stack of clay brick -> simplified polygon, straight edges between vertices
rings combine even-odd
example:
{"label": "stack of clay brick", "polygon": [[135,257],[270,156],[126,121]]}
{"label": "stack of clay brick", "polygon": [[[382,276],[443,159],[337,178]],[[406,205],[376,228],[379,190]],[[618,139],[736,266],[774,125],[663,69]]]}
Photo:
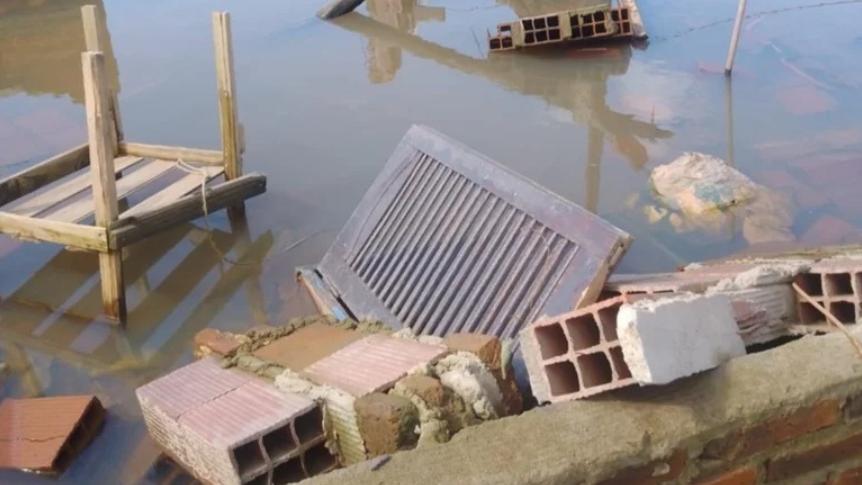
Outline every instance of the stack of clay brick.
{"label": "stack of clay brick", "polygon": [[345,465],[430,443],[445,442],[462,428],[487,420],[521,412],[523,403],[497,337],[457,333],[446,338],[418,337],[404,331],[394,333],[379,324],[333,321],[322,316],[292,321],[287,326],[256,329],[242,335],[206,329],[195,338],[196,352],[203,359],[138,389],[138,397],[152,438],[178,463],[206,483],[286,483],[328,471],[338,465]]}
{"label": "stack of clay brick", "polygon": [[795,258],[748,260],[691,266],[676,273],[615,276],[608,281],[599,302],[564,314],[540,319],[521,331],[520,342],[533,393],[540,403],[577,399],[628,386],[662,384],[715,367],[727,360],[746,353],[746,347],[767,344],[783,337],[827,331],[836,328],[827,324],[827,319],[852,324],[862,319],[862,259],[848,255],[819,260]]}

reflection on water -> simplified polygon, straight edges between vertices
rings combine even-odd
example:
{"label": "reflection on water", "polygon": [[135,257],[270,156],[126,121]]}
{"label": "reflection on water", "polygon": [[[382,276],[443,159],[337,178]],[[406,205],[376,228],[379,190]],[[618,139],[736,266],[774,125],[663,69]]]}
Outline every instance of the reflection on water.
{"label": "reflection on water", "polygon": [[[746,25],[732,82],[708,66],[723,62],[730,25],[714,21],[733,17],[735,5],[693,0],[684,9],[672,0],[641,0],[641,10],[653,38],[647,46],[610,45],[582,51],[568,47],[488,55],[484,32],[514,18],[581,7],[591,1],[501,0],[468,6],[459,1],[371,0],[360,11],[329,24],[312,19],[320,0],[237,2],[104,2],[110,29],[110,73],[120,95],[127,138],[137,141],[218,147],[209,11],[232,11],[240,114],[247,131],[246,167],[269,175],[268,193],[248,203],[249,226],[232,227],[221,213],[210,218],[212,233],[201,223],[185,225],[130,248],[125,258],[130,311],[128,328],[121,330],[95,320],[99,307],[97,265],[94,256],[0,238],[0,359],[11,367],[0,379],[0,397],[97,393],[111,413],[103,433],[58,482],[69,483],[155,483],[168,473],[143,429],[133,388],[190,360],[192,335],[205,326],[236,331],[310,312],[311,305],[293,278],[293,267],[317,262],[410,123],[425,123],[456,138],[628,230],[637,240],[622,263],[621,271],[662,271],[692,260],[721,256],[749,246],[737,227],[716,235],[698,230],[681,233],[668,221],[649,222],[643,207],[656,204],[647,180],[650,170],[690,149],[724,157],[747,176],[793,200],[793,234],[800,243],[852,242],[861,238],[862,212],[856,188],[862,177],[858,156],[862,143],[860,80],[862,39],[855,24],[862,6],[852,5],[767,16]],[[0,1],[0,177],[84,140],[79,57],[84,44],[78,8],[89,0],[50,1]],[[43,478],[0,471],[0,483],[41,483]],[[762,0],[757,9],[781,8],[781,0]],[[244,264],[221,262],[219,251]],[[287,252],[292,242],[319,234]],[[821,22],[804,23],[815,11]]]}

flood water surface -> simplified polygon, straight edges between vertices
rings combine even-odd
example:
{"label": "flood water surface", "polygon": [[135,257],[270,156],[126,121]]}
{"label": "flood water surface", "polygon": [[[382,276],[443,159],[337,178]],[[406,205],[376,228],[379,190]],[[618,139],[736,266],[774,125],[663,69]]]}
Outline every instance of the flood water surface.
{"label": "flood water surface", "polygon": [[[191,360],[192,336],[206,326],[238,331],[260,324],[276,324],[314,310],[295,283],[293,268],[318,262],[411,123],[425,124],[453,137],[607,219],[633,235],[636,241],[618,269],[624,272],[666,271],[688,262],[725,255],[773,240],[756,226],[730,218],[693,222],[671,217],[650,191],[649,171],[691,150],[723,158],[755,181],[783,195],[767,214],[788,222],[782,243],[823,244],[858,242],[862,239],[862,205],[856,188],[862,180],[862,95],[862,36],[857,29],[862,3],[813,6],[817,2],[766,0],[750,3],[732,83],[722,73],[736,2],[641,0],[639,4],[651,40],[645,45],[620,44],[586,50],[567,48],[488,54],[486,32],[518,17],[579,7],[576,1],[369,0],[358,12],[328,24],[313,17],[322,0],[138,2],[108,0],[97,4],[106,11],[110,35],[107,72],[118,91],[126,139],[148,143],[202,147],[219,147],[210,11],[227,9],[232,15],[239,112],[246,136],[245,169],[268,175],[268,193],[247,203],[247,226],[232,226],[223,213],[167,231],[130,248],[125,258],[130,323],[122,331],[96,320],[100,307],[96,256],[47,245],[22,243],[0,237],[0,360],[9,366],[0,379],[0,398],[96,393],[110,411],[103,431],[58,483],[159,483],[165,472],[154,467],[158,451],[147,437],[133,389]],[[13,0],[0,3],[0,176],[5,177],[86,139],[79,55],[84,45],[79,9],[84,0],[58,2]],[[50,480],[17,472],[0,472],[0,483],[36,483]]]}

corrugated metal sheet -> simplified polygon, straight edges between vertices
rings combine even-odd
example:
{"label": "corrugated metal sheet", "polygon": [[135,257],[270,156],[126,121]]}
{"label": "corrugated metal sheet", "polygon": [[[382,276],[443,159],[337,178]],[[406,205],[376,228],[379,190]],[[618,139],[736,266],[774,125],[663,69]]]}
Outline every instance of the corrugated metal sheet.
{"label": "corrugated metal sheet", "polygon": [[518,330],[542,313],[558,313],[593,301],[610,265],[614,264],[631,240],[628,235],[576,205],[523,178],[487,158],[426,127],[413,127],[406,135],[318,268],[334,292],[358,318],[378,319],[397,327],[408,326],[420,333],[440,335],[463,331],[489,333],[502,337],[514,337]]}
{"label": "corrugated metal sheet", "polygon": [[320,360],[308,367],[303,374],[318,384],[331,386],[345,391],[357,397],[388,388],[415,367],[430,362],[446,353],[447,349],[443,346],[429,345],[410,340],[380,335],[372,335],[351,344]]}

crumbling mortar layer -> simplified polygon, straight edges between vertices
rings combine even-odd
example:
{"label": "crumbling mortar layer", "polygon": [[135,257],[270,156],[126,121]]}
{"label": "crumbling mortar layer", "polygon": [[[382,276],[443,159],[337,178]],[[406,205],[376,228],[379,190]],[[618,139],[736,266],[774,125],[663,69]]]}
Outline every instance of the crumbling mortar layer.
{"label": "crumbling mortar layer", "polygon": [[[734,429],[753,425],[783,410],[787,411],[828,398],[842,398],[862,392],[862,366],[843,334],[818,337],[806,337],[775,349],[734,359],[717,369],[658,388],[631,388],[593,399],[567,402],[535,409],[517,417],[505,418],[461,431],[446,446],[422,448],[394,455],[386,465],[372,473],[362,465],[314,479],[311,484],[340,484],[347,478],[355,484],[388,483],[562,483],[594,482],[610,476],[622,467],[665,457],[679,446],[698,451],[708,441]],[[517,443],[526,452],[512,453],[512,443]]]}

